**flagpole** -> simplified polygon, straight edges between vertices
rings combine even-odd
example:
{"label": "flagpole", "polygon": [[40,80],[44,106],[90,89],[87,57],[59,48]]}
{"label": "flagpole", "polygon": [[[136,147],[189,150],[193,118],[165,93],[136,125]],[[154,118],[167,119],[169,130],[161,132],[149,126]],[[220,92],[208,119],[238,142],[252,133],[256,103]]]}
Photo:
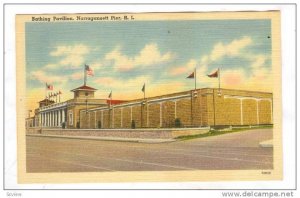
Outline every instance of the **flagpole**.
{"label": "flagpole", "polygon": [[145,100],[145,90],[146,92],[145,82],[144,84],[144,102]]}
{"label": "flagpole", "polygon": [[112,92],[111,90],[110,99],[110,109],[111,107],[112,96]]}
{"label": "flagpole", "polygon": [[46,106],[48,105],[47,98],[47,87],[48,89],[47,84],[48,83],[44,83],[46,84],[45,90],[45,94]]}
{"label": "flagpole", "polygon": [[112,122],[113,117],[111,116],[112,114],[111,110],[112,112],[111,103],[112,95],[112,91],[110,91],[110,95],[109,106],[109,111],[108,109],[109,115],[109,128],[112,128],[112,123],[113,121]]}
{"label": "flagpole", "polygon": [[84,65],[84,85],[86,85],[86,77],[87,79],[86,74],[86,65]]}
{"label": "flagpole", "polygon": [[194,71],[195,73],[195,79],[194,77],[195,81],[195,92],[196,90],[196,67]]}

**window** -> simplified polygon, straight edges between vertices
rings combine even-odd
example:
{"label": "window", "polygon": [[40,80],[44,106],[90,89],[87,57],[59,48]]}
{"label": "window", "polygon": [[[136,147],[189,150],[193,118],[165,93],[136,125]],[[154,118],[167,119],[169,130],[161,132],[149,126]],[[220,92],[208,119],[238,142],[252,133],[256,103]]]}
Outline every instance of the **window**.
{"label": "window", "polygon": [[73,125],[73,112],[71,111],[69,111],[69,125]]}
{"label": "window", "polygon": [[88,96],[88,92],[85,92],[85,96]]}

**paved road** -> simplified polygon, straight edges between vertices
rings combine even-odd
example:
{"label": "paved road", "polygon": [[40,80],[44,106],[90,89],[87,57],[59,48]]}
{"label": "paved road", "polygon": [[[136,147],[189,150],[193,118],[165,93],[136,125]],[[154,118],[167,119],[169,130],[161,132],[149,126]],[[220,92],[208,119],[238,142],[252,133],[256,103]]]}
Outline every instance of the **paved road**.
{"label": "paved road", "polygon": [[271,169],[273,160],[273,149],[259,147],[259,142],[272,139],[272,129],[257,129],[247,131],[232,133],[224,135],[168,143],[150,144],[142,143],[90,140],[60,138],[38,137],[27,137],[27,172],[55,172],[118,171],[141,171],[204,170],[265,169]]}

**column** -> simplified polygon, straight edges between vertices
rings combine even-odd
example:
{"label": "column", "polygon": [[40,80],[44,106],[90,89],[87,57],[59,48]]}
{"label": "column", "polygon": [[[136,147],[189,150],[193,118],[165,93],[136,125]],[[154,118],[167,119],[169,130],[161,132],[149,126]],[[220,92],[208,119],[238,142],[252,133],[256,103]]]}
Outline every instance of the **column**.
{"label": "column", "polygon": [[48,115],[49,118],[48,127],[52,126],[51,125],[51,112],[49,110]]}
{"label": "column", "polygon": [[51,126],[52,127],[54,127],[54,111],[51,111],[52,118],[51,116],[52,119]]}
{"label": "column", "polygon": [[48,127],[50,127],[51,119],[51,115],[49,111],[48,113]]}
{"label": "column", "polygon": [[[65,110],[65,122],[67,123],[68,119],[67,114],[67,107]],[[67,124],[65,125],[67,126]]]}
{"label": "column", "polygon": [[48,127],[51,127],[51,119],[52,121],[51,116],[51,112],[49,110],[48,117],[49,115],[49,120]]}
{"label": "column", "polygon": [[46,121],[45,126],[48,127],[48,123],[49,121],[48,118],[49,120],[48,113],[48,112],[45,113],[46,119]]}
{"label": "column", "polygon": [[43,121],[42,126],[45,126],[45,113],[43,113]]}
{"label": "column", "polygon": [[59,126],[59,110],[57,110],[56,113],[56,126]]}
{"label": "column", "polygon": [[43,114],[39,113],[39,119],[38,126],[42,126],[42,115]]}
{"label": "column", "polygon": [[62,120],[62,112],[60,108],[58,112],[59,114],[59,126],[61,126]]}
{"label": "column", "polygon": [[39,120],[39,126],[42,127],[42,113],[40,111],[39,115],[40,119]]}
{"label": "column", "polygon": [[66,110],[62,109],[62,122],[65,122],[65,111]]}
{"label": "column", "polygon": [[60,124],[59,119],[59,109],[58,111],[57,109],[56,114],[57,120],[56,118],[57,121],[56,126],[59,126],[59,122]]}
{"label": "column", "polygon": [[43,113],[40,112],[40,125],[38,126],[42,127],[43,125]]}
{"label": "column", "polygon": [[57,122],[57,110],[55,110],[54,112],[53,110],[54,118],[54,124],[53,124],[56,128]]}
{"label": "column", "polygon": [[53,111],[54,117],[54,127],[56,127],[57,123],[57,111],[55,111],[57,110]]}
{"label": "column", "polygon": [[56,114],[56,110],[54,110],[53,113],[53,118],[54,116],[53,122],[53,126],[56,127],[56,122],[57,122],[56,118],[57,118]]}
{"label": "column", "polygon": [[61,126],[61,110],[59,108],[58,113],[58,126]]}
{"label": "column", "polygon": [[45,118],[45,113],[43,113],[43,126],[45,126],[46,116]]}
{"label": "column", "polygon": [[60,109],[59,113],[60,111],[60,126],[62,126],[62,121],[63,123],[62,117],[62,113],[63,109]]}
{"label": "column", "polygon": [[51,117],[50,115],[51,119],[50,126],[53,127],[54,120],[53,117],[53,111],[51,111],[50,113]]}

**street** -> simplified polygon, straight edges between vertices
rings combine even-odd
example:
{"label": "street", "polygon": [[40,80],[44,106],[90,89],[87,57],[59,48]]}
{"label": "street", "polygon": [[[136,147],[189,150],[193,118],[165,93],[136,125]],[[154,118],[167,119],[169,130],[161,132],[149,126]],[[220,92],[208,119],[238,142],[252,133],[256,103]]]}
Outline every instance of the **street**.
{"label": "street", "polygon": [[27,154],[26,158],[27,160],[26,164],[27,172],[90,172],[113,171],[167,171],[190,170],[238,170],[261,169],[272,169],[273,165],[273,148],[261,148],[258,143],[272,138],[272,129],[254,129],[245,131],[210,137],[165,143],[158,143],[154,144],[144,143],[125,142],[94,140],[75,139],[46,137],[35,137],[27,136],[26,139]]}

